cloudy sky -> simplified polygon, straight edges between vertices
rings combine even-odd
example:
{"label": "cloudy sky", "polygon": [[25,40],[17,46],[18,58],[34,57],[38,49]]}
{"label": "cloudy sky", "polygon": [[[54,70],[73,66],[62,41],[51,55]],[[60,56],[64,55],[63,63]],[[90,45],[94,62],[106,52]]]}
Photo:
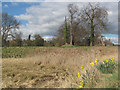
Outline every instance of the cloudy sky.
{"label": "cloudy sky", "polygon": [[[45,1],[41,0],[40,1],[42,2],[37,2],[40,0],[35,0],[34,3],[30,1],[33,1],[31,0],[22,0],[23,2],[20,2],[21,0],[16,0],[18,2],[15,2],[15,0],[3,0],[5,1],[2,4],[2,12],[6,12],[10,15],[14,16],[17,19],[21,21],[20,31],[23,32],[23,36],[24,38],[28,37],[29,34],[35,34],[35,33],[39,34],[46,39],[51,38],[55,35],[57,34],[58,27],[64,22],[64,17],[69,15],[68,14],[67,5],[70,3],[74,3],[78,5],[79,7],[80,8],[88,3],[89,2],[79,2],[79,0],[76,0],[76,2],[72,0],[71,1],[71,2],[55,2],[52,0],[51,1],[53,2],[51,2],[48,0]],[[108,12],[108,18],[110,23],[108,27],[108,29],[111,31],[108,33],[103,33],[103,35],[109,39],[110,39],[114,42],[117,42],[118,36],[118,0],[115,1],[111,0],[111,2],[108,2],[104,0],[104,2],[100,2],[100,3],[103,7],[107,8]],[[91,0],[94,1],[100,1],[98,0]],[[99,0],[101,1],[103,0]]]}

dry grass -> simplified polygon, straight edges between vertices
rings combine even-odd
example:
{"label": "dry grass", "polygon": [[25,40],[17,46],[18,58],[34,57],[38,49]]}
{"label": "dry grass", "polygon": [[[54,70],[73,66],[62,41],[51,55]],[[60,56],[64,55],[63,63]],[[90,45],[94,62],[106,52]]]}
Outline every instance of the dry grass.
{"label": "dry grass", "polygon": [[[77,72],[81,72],[80,68],[82,65],[86,68],[85,69],[89,68],[89,63],[93,61],[97,58],[97,59],[102,60],[108,59],[114,57],[117,61],[118,59],[118,47],[82,47],[70,48],[66,48],[48,47],[50,48],[45,48],[45,52],[37,53],[37,54],[33,56],[29,54],[26,58],[14,58],[4,59],[2,60],[3,64],[1,65],[3,65],[2,70],[3,68],[3,76],[2,81],[3,79],[3,83],[2,87],[37,87],[43,88],[41,87],[58,88],[67,88],[76,87],[79,85],[79,81],[77,76]],[[30,52],[33,53],[35,52]],[[84,74],[84,71],[83,72]]]}

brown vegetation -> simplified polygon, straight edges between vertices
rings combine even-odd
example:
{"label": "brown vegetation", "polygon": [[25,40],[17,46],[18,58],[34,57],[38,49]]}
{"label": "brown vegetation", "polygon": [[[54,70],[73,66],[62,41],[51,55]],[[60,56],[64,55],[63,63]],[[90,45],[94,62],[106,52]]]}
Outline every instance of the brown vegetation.
{"label": "brown vegetation", "polygon": [[[2,87],[25,87],[48,87],[55,88],[61,87],[65,88],[72,87],[77,87],[79,83],[78,77],[77,76],[77,72],[81,72],[80,68],[82,65],[85,66],[85,69],[89,67],[89,63],[95,60],[96,58],[100,60],[106,60],[104,59],[115,57],[116,60],[117,58],[118,51],[117,47],[89,47],[91,48],[85,47],[67,48],[59,48],[51,47],[47,49],[49,50],[48,51],[40,53],[34,56],[28,55],[28,57],[24,58],[14,59],[16,58],[3,59],[3,68],[2,66],[3,72],[2,76],[3,78],[3,83]],[[84,71],[83,72],[84,74]]]}

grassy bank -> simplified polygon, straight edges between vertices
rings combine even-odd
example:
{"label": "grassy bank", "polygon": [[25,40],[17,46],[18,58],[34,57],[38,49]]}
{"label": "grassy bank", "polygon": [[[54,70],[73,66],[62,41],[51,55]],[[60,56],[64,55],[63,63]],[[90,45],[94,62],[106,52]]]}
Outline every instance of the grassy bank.
{"label": "grassy bank", "polygon": [[[73,48],[73,50],[76,49],[83,51],[90,51],[91,49],[104,48],[100,46],[99,47],[97,46],[92,47],[86,46],[69,46],[67,47],[63,46],[61,47],[2,47],[2,58],[22,58],[32,55],[33,56],[37,54],[43,53],[51,51],[54,51],[56,49],[64,50],[65,49],[69,49]],[[118,48],[115,46],[111,46],[113,47],[104,47],[105,50],[111,49],[112,48],[116,48],[114,49]]]}
{"label": "grassy bank", "polygon": [[[14,51],[15,50],[19,52],[20,52],[20,49],[26,48],[22,51],[26,51],[24,55],[26,55],[24,57],[20,58],[15,57],[17,58],[12,57],[4,58],[2,60],[2,72],[3,70],[2,77],[3,83],[2,87],[13,88],[25,88],[23,87],[30,88],[37,88],[35,87],[44,88],[48,87],[51,88],[76,88],[79,86],[80,80],[79,78],[78,80],[77,73],[79,72],[84,73],[90,66],[90,62],[94,62],[94,61],[96,58],[101,61],[114,57],[116,61],[117,59],[118,61],[118,48],[116,47],[80,47],[68,48],[48,47],[8,47],[4,48],[4,49],[8,51],[12,51],[12,50],[16,53],[18,53]],[[81,71],[81,66],[85,66],[84,70]],[[95,86],[100,88],[100,84],[99,84]],[[8,52],[4,53],[6,56]],[[107,86],[110,87],[111,83]],[[111,75],[109,75],[111,79],[112,78]],[[113,76],[114,77],[117,75],[115,74]],[[108,79],[108,83],[109,81],[110,79]],[[101,76],[104,77],[104,76],[105,75]],[[99,83],[103,84],[100,82],[99,82]]]}

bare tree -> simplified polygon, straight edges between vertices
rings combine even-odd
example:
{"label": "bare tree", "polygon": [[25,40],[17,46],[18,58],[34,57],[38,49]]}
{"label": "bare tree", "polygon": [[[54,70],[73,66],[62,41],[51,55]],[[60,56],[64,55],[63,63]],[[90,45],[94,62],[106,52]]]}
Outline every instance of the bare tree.
{"label": "bare tree", "polygon": [[78,9],[76,5],[72,4],[70,4],[68,5],[68,9],[70,16],[70,44],[73,45],[73,20],[74,16]]}
{"label": "bare tree", "polygon": [[17,29],[19,29],[20,22],[16,20],[13,16],[9,15],[6,13],[2,13],[2,25],[1,29],[2,37],[3,44],[4,46],[7,39],[9,36],[14,37],[15,31]]}
{"label": "bare tree", "polygon": [[[103,7],[100,6],[98,2],[98,4],[93,4],[89,3],[87,6],[82,8],[83,9],[78,8],[78,6],[74,4],[73,6],[73,4],[69,4],[68,6],[69,14],[70,15],[67,22],[67,26],[68,32],[67,31],[68,37],[68,43],[70,43],[72,45],[90,45],[92,46],[97,43],[98,39],[99,36],[100,38],[102,31],[103,30],[107,30],[107,26],[108,22],[107,17],[108,13],[107,15],[107,10]],[[57,38],[56,42],[57,41],[63,42],[64,40],[64,24],[63,24],[59,27],[58,32]]]}
{"label": "bare tree", "polygon": [[103,30],[107,30],[107,26],[108,22],[107,17],[108,16],[107,9],[105,9],[105,8],[100,6],[98,2],[97,4],[93,3],[94,4],[89,3],[87,6],[82,8],[80,14],[79,12],[80,19],[79,17],[81,24],[82,22],[85,28],[86,26],[86,29],[88,29],[90,33],[90,46],[93,46],[94,45],[94,41],[95,33],[97,32],[98,33],[99,32],[101,36],[101,31]]}

